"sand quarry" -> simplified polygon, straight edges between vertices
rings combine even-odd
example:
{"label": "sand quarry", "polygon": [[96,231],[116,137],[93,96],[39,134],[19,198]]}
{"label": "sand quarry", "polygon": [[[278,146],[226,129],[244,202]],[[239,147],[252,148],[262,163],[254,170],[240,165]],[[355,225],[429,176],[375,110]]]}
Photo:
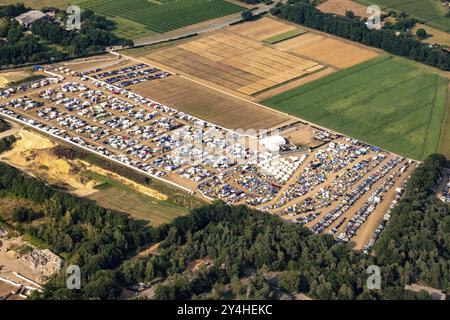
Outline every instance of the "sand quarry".
{"label": "sand quarry", "polygon": [[109,177],[142,193],[160,200],[167,200],[167,196],[153,189],[143,186],[123,177],[83,161],[77,160],[70,160],[60,159],[53,155],[52,148],[56,145],[52,141],[36,133],[23,129],[16,133],[17,140],[12,150],[7,151],[0,155],[0,160],[5,162],[33,176],[41,179],[50,184],[65,188],[70,192],[77,196],[84,197],[91,195],[99,190],[94,187],[103,183],[87,177],[87,172],[90,171]]}

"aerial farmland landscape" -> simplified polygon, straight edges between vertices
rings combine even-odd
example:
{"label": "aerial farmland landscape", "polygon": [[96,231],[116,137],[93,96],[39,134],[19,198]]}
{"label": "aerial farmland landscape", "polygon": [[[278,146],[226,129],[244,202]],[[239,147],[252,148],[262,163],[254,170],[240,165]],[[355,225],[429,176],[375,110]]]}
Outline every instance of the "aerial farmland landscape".
{"label": "aerial farmland landscape", "polygon": [[287,1],[231,0],[23,0],[0,0],[0,300],[132,300],[142,302],[176,300],[184,303],[171,308],[173,315],[214,316],[214,305],[194,306],[196,300],[259,301],[261,316],[269,311],[266,301],[295,300],[300,304],[307,300],[447,300],[450,287],[450,3],[445,0],[291,0]]}

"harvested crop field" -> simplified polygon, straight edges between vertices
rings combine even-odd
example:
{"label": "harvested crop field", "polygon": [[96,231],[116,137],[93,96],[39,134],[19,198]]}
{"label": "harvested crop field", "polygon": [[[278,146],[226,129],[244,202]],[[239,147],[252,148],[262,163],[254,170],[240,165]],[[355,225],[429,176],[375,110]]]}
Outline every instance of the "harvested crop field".
{"label": "harvested crop field", "polygon": [[415,159],[423,159],[428,155],[437,151],[444,114],[447,107],[448,79],[414,62],[399,58],[387,57],[380,57],[336,73],[296,89],[284,93],[265,101],[265,103],[281,111],[290,113],[366,142]]}
{"label": "harvested crop field", "polygon": [[346,11],[352,11],[356,16],[361,17],[368,17],[369,15],[367,12],[367,6],[355,2],[350,0],[327,0],[316,7],[321,11],[328,13],[333,13],[338,14],[344,16],[346,13]]}
{"label": "harvested crop field", "polygon": [[336,38],[329,36],[311,32],[299,36],[279,43],[275,45],[277,49],[299,55],[309,57],[316,59],[325,65],[330,65],[337,68],[346,68],[355,65],[373,58],[379,54],[376,51]]}
{"label": "harvested crop field", "polygon": [[262,41],[275,36],[298,29],[296,26],[274,19],[265,17],[260,19],[243,23],[242,23],[227,27],[228,28],[225,29],[245,37],[255,40]]}
{"label": "harvested crop field", "polygon": [[144,83],[139,85],[133,86],[133,91],[137,92],[142,95],[150,97],[154,100],[197,117],[224,127],[234,129],[256,129],[269,128],[284,122],[288,120],[288,117],[276,112],[262,108],[255,104],[217,91],[175,75],[167,78],[153,81],[151,86]]}
{"label": "harvested crop field", "polygon": [[179,71],[214,83],[247,95],[253,95],[271,88],[288,82],[316,71],[324,67],[313,61],[299,57],[289,53],[278,50],[230,32],[220,31],[173,47],[159,50],[144,57],[150,60]]}

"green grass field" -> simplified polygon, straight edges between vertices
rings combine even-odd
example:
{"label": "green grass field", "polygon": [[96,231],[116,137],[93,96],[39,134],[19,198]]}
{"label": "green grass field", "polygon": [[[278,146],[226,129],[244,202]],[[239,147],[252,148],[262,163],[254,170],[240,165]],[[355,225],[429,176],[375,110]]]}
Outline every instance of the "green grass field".
{"label": "green grass field", "polygon": [[401,11],[422,20],[431,26],[445,31],[450,32],[450,17],[446,17],[445,15],[447,11],[439,0],[354,0],[357,2],[367,5],[372,5],[374,4],[379,5],[382,10],[386,12],[392,10]]}
{"label": "green grass field", "polygon": [[293,29],[295,30],[288,31],[284,33],[274,36],[264,40],[264,42],[271,44],[275,44],[298,36],[303,34],[307,32],[306,30],[300,29]]}
{"label": "green grass field", "polygon": [[157,33],[162,33],[187,26],[193,24],[243,11],[243,7],[221,0],[118,0],[87,0],[77,3],[84,9],[91,9],[100,14],[113,19],[118,23],[118,34],[125,37],[132,38],[140,38]]}
{"label": "green grass field", "polygon": [[159,200],[141,193],[113,179],[90,171],[87,175],[91,178],[101,182],[96,189],[99,190],[87,198],[94,200],[100,205],[107,208],[128,214],[138,220],[148,221],[152,225],[158,225],[169,222],[175,218],[186,214],[190,211],[187,208],[164,201]]}
{"label": "green grass field", "polygon": [[447,104],[448,79],[419,64],[402,58],[382,56],[368,61],[268,99],[263,103],[276,109],[321,125],[366,142],[415,159],[423,159],[428,155],[438,150],[442,123]]}

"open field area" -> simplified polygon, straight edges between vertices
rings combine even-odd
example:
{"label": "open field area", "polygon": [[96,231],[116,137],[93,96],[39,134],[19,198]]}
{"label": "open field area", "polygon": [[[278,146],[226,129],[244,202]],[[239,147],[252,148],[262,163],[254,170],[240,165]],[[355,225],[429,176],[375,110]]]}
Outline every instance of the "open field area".
{"label": "open field area", "polygon": [[302,35],[279,43],[275,45],[276,49],[300,55],[313,58],[325,65],[330,65],[336,68],[346,68],[365,61],[375,57],[378,55],[377,51],[337,38],[312,32],[307,33]]}
{"label": "open field area", "polygon": [[217,91],[177,76],[173,76],[168,78],[154,81],[151,86],[144,84],[134,86],[133,90],[145,96],[149,96],[162,103],[173,106],[179,110],[227,128],[242,129],[257,129],[270,128],[289,120],[287,116],[264,109],[250,102],[239,99]]}
{"label": "open field area", "polygon": [[448,79],[437,74],[428,71],[415,63],[398,58],[386,57],[380,57],[334,74],[267,100],[266,104],[280,110],[297,116],[389,150],[416,159],[423,159],[428,155],[437,151],[441,130],[441,125],[447,106]]}
{"label": "open field area", "polygon": [[168,203],[167,201],[151,197],[135,190],[129,186],[109,177],[91,171],[88,174],[89,177],[99,182],[96,192],[90,195],[88,198],[94,200],[101,206],[117,211],[128,214],[137,220],[150,222],[151,225],[158,225],[169,222],[177,217],[188,213],[190,209]]}
{"label": "open field area", "polygon": [[0,89],[5,88],[16,83],[18,83],[29,80],[33,79],[34,76],[35,78],[35,72],[30,68],[23,68],[25,69],[21,69],[9,71],[1,71],[0,74]]}
{"label": "open field area", "polygon": [[220,31],[170,48],[160,50],[143,57],[147,59],[175,69],[247,95],[252,95],[314,72],[322,68],[320,64],[300,57],[265,46],[260,43],[229,32]]}
{"label": "open field area", "polygon": [[156,33],[162,33],[211,19],[241,12],[244,8],[234,4],[221,0],[183,0],[163,1],[131,0],[85,0],[78,4],[84,9],[91,9],[100,14],[115,19],[119,26],[119,34],[125,35],[135,38],[146,36]]}
{"label": "open field area", "polygon": [[278,36],[287,32],[292,32],[296,30],[300,30],[299,27],[282,21],[270,18],[265,17],[255,20],[237,24],[229,26],[224,29],[232,32],[251,39],[253,40],[262,41],[272,37]]}
{"label": "open field area", "polygon": [[450,17],[444,16],[448,12],[439,0],[410,0],[412,1],[404,0],[355,0],[355,1],[368,6],[375,4],[380,6],[381,10],[386,12],[391,10],[395,10],[400,12],[404,12],[425,22],[426,24],[444,31],[450,31]]}
{"label": "open field area", "polygon": [[[444,155],[445,155],[448,160],[450,157],[450,107],[447,107],[447,111],[446,111],[444,119],[442,123],[442,127],[441,132],[439,144],[438,151]],[[449,105],[450,103],[450,84],[449,87],[449,92],[447,98],[447,105]]]}
{"label": "open field area", "polygon": [[320,11],[328,13],[333,13],[345,16],[346,11],[351,11],[358,17],[368,17],[367,9],[367,5],[360,4],[354,1],[350,0],[327,0],[316,6]]}
{"label": "open field area", "polygon": [[19,2],[24,4],[29,7],[37,9],[41,9],[43,7],[48,7],[65,8],[71,4],[75,4],[81,0],[19,0],[21,1],[15,0],[2,0],[1,3],[3,5],[10,4],[14,4]]}

